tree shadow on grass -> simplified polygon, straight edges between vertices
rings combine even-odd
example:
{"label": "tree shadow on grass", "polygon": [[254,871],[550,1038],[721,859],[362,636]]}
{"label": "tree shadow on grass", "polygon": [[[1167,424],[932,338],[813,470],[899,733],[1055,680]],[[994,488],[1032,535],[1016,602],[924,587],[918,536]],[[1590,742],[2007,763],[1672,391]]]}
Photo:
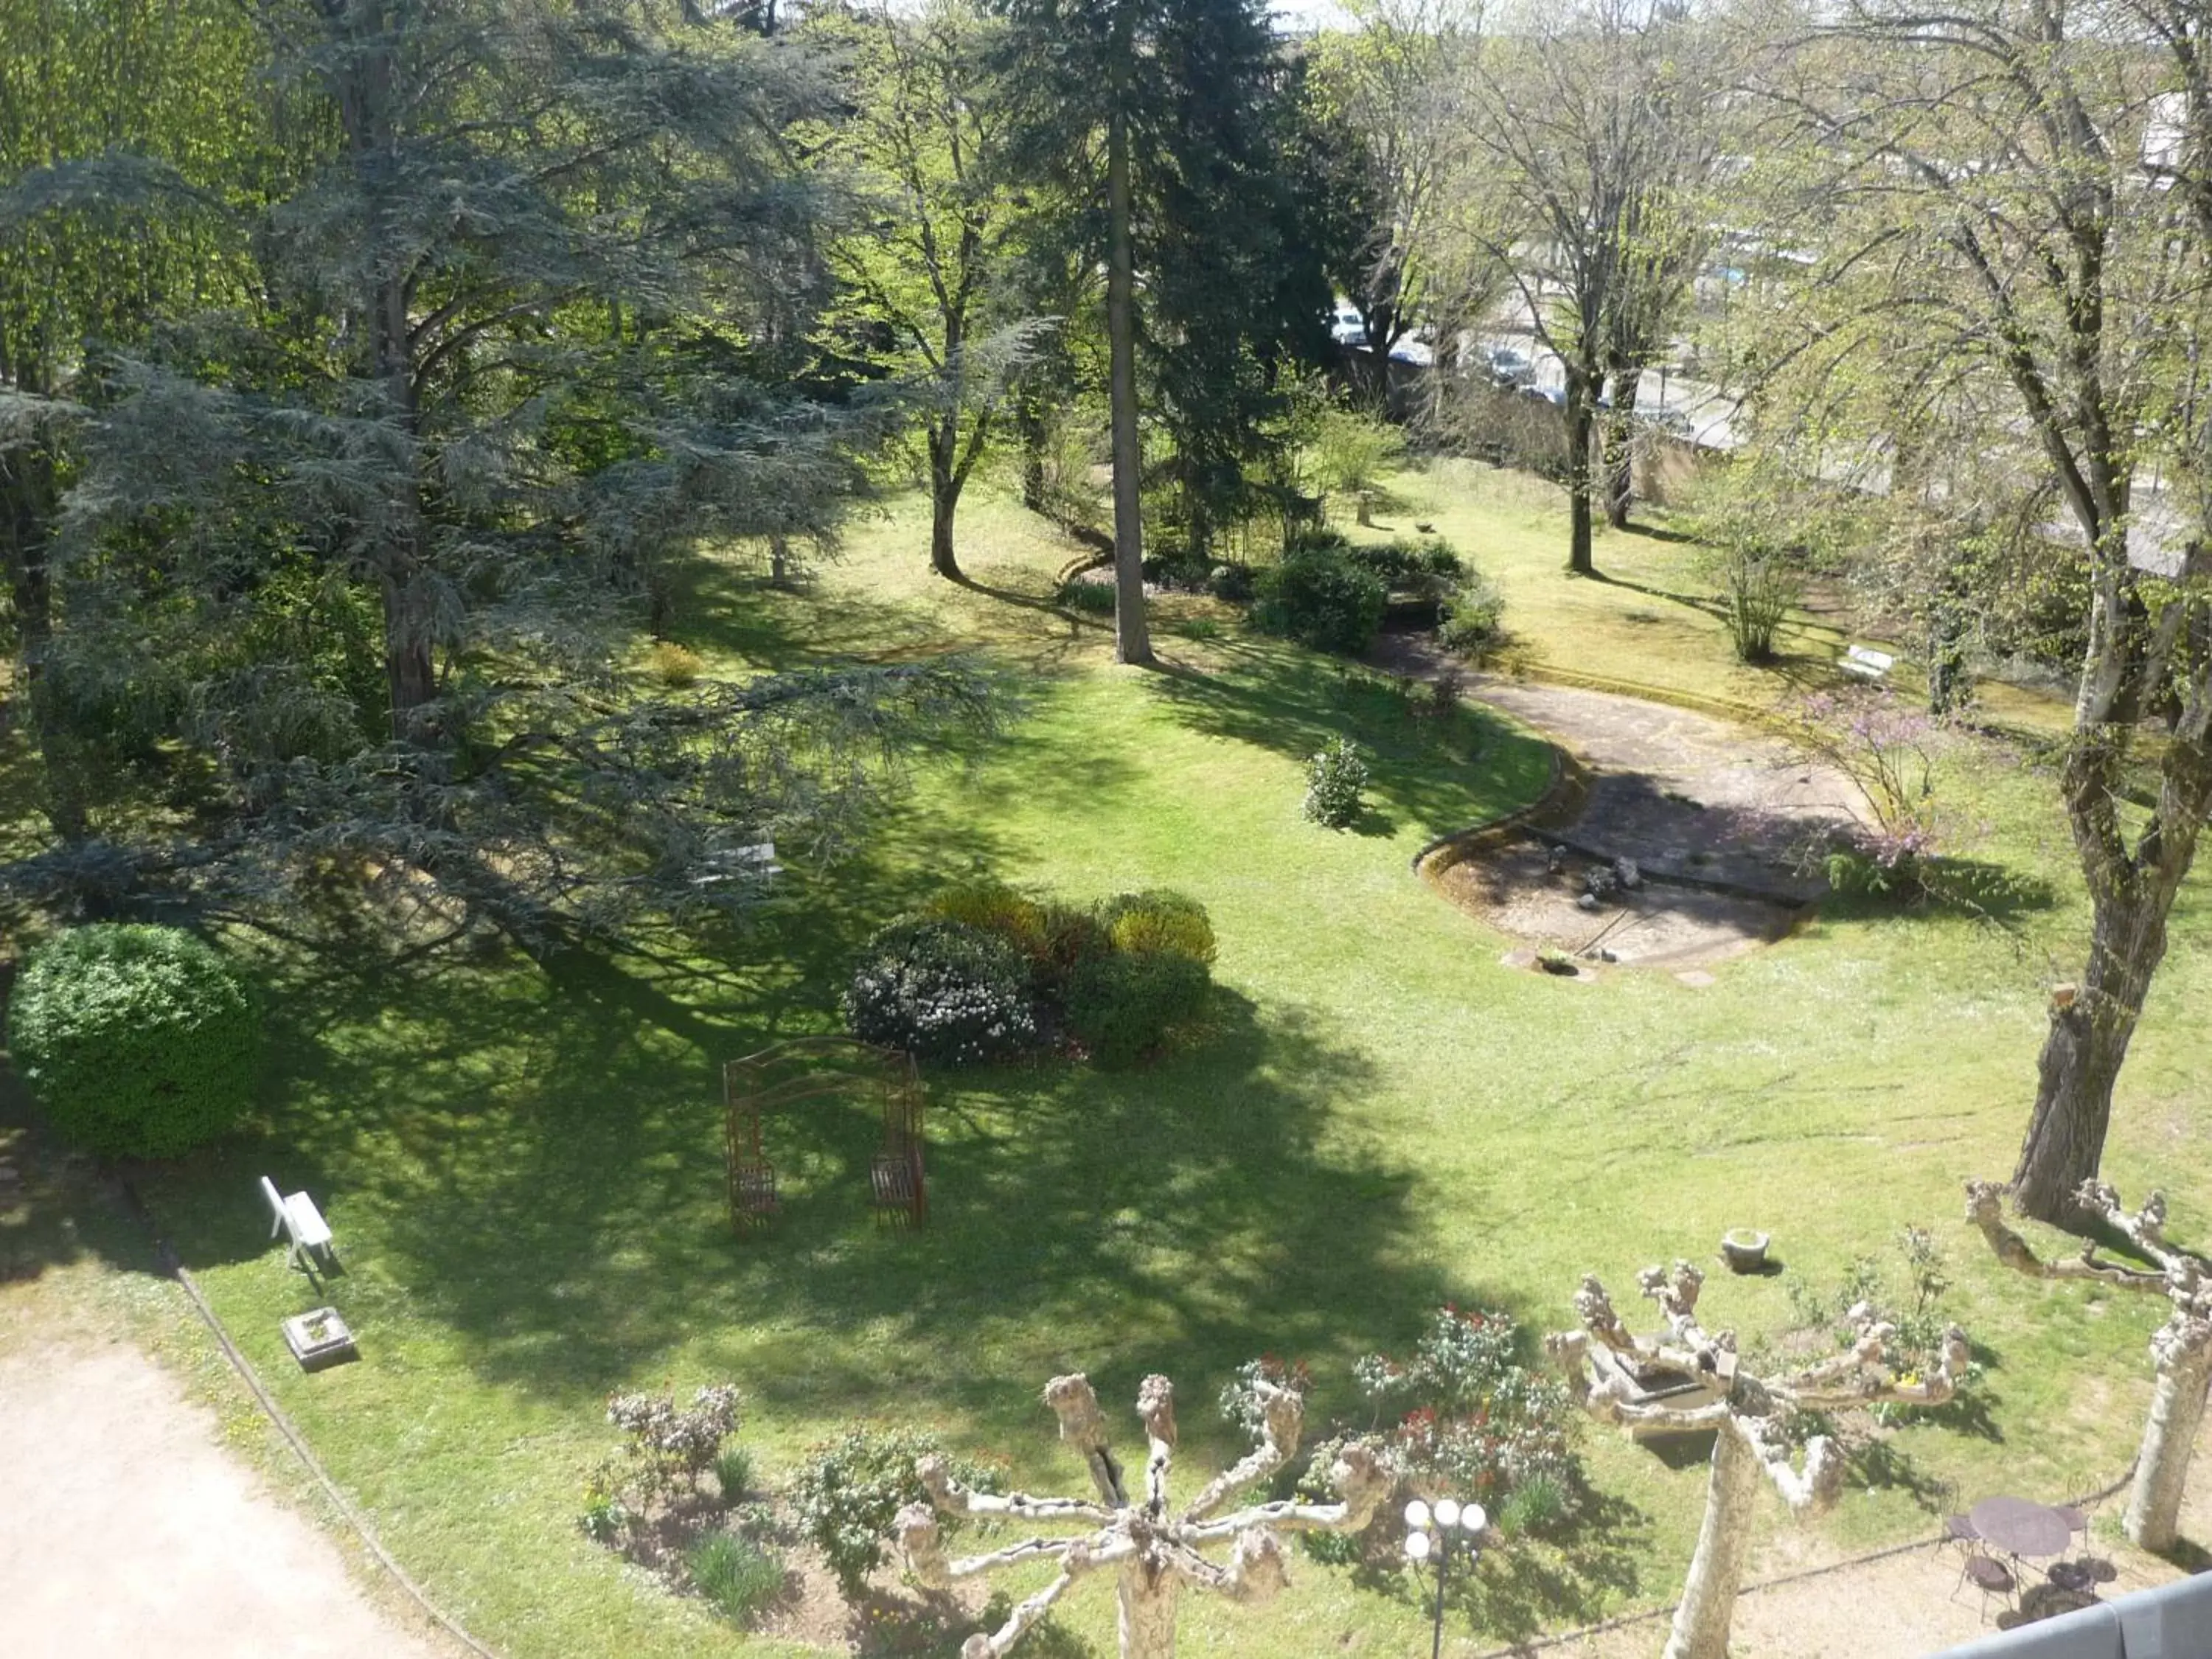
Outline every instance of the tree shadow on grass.
{"label": "tree shadow on grass", "polygon": [[343,1302],[357,1328],[417,1324],[450,1341],[483,1380],[591,1410],[609,1389],[662,1376],[672,1359],[738,1378],[760,1407],[792,1418],[968,1412],[1035,1439],[1034,1389],[1053,1371],[1087,1369],[1109,1400],[1131,1399],[1143,1374],[1164,1370],[1191,1393],[1186,1434],[1230,1444],[1202,1404],[1236,1365],[1264,1351],[1309,1356],[1324,1382],[1348,1394],[1351,1358],[1399,1341],[1431,1307],[1468,1291],[1422,1252],[1411,1206],[1416,1172],[1324,1136],[1332,1102],[1372,1086],[1369,1061],[1293,1012],[1264,1012],[1226,991],[1212,1040],[1145,1072],[1108,1073],[1054,1059],[1021,1068],[929,1074],[931,1226],[909,1234],[870,1220],[867,1161],[881,1143],[878,1104],[862,1095],[816,1101],[765,1126],[786,1207],[765,1232],[734,1237],[726,1211],[719,1062],[826,1022],[818,1005],[673,1015],[664,997],[508,969],[387,988],[288,1049],[295,1086],[264,1131],[163,1179],[154,1202],[192,1266],[254,1258],[267,1250],[265,1221],[249,1203],[253,1174],[271,1170],[321,1195],[349,1262]]}
{"label": "tree shadow on grass", "polygon": [[1164,666],[1152,683],[1177,719],[1194,731],[1245,743],[1302,763],[1335,737],[1350,737],[1367,752],[1373,826],[1363,833],[1392,833],[1401,818],[1430,836],[1446,834],[1540,788],[1548,764],[1542,747],[1480,705],[1463,704],[1444,719],[1418,712],[1399,684],[1360,665],[1321,657],[1275,641],[1246,639],[1219,642],[1215,648],[1220,667],[1206,673],[1179,666]]}
{"label": "tree shadow on grass", "polygon": [[[1631,1499],[1586,1487],[1578,1494],[1571,1518],[1553,1521],[1534,1534],[1510,1528],[1482,1554],[1473,1573],[1454,1577],[1447,1594],[1446,1623],[1498,1640],[1521,1643],[1559,1625],[1589,1624],[1640,1591],[1639,1556],[1648,1553],[1651,1516]],[[1376,1524],[1356,1537],[1360,1552],[1349,1571],[1358,1589],[1431,1613],[1435,1606],[1433,1575],[1409,1569],[1401,1550],[1402,1535],[1395,1496]]]}

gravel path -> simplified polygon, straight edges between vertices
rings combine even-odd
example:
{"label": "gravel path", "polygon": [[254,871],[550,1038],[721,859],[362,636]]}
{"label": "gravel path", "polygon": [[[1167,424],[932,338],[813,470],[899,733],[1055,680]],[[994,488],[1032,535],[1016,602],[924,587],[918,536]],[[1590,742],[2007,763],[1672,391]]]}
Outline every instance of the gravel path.
{"label": "gravel path", "polygon": [[0,1650],[13,1659],[437,1659],[447,1652],[380,1609],[349,1575],[332,1540],[276,1497],[222,1442],[215,1414],[186,1399],[179,1381],[131,1346],[58,1340],[33,1328],[13,1327],[0,1357],[0,1468],[7,1472],[9,1500],[0,1507]]}

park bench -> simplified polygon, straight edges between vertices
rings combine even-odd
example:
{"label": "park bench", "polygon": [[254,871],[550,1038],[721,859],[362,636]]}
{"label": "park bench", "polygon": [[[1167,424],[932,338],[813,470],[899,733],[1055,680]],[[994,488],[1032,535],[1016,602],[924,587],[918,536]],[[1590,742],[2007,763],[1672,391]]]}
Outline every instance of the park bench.
{"label": "park bench", "polygon": [[1838,664],[1844,672],[1870,682],[1879,682],[1887,677],[1894,662],[1893,655],[1860,644],[1851,644]]}
{"label": "park bench", "polygon": [[288,1262],[310,1272],[318,1261],[326,1267],[336,1265],[337,1258],[331,1231],[310,1197],[303,1191],[283,1196],[270,1178],[260,1177],[260,1188],[273,1213],[272,1240],[281,1232],[289,1237]]}

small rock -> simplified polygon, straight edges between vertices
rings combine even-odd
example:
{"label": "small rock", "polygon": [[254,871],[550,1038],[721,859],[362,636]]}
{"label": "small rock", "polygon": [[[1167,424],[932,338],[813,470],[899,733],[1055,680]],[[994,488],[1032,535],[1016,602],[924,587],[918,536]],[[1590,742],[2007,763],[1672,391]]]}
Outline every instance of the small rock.
{"label": "small rock", "polygon": [[1608,963],[1617,963],[1620,959],[1615,952],[1609,949],[1601,949],[1597,953],[1600,961]]}
{"label": "small rock", "polygon": [[1595,911],[1601,907],[1595,894],[1586,891],[1578,896],[1577,902],[1577,907],[1585,911]]}
{"label": "small rock", "polygon": [[1624,856],[1615,860],[1614,872],[1621,886],[1632,891],[1642,884],[1640,868],[1633,859]]}

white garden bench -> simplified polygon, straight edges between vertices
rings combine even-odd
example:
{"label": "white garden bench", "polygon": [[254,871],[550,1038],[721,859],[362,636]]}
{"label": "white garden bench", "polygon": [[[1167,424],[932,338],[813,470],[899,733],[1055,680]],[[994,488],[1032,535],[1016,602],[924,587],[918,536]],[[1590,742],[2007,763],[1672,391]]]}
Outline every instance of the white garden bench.
{"label": "white garden bench", "polygon": [[310,1197],[304,1191],[281,1197],[276,1184],[264,1176],[258,1184],[273,1213],[272,1240],[281,1232],[289,1237],[288,1262],[308,1271],[318,1261],[326,1267],[336,1264],[336,1254],[331,1230]]}
{"label": "white garden bench", "polygon": [[1877,682],[1886,678],[1894,663],[1894,655],[1860,644],[1851,644],[1838,664],[1843,672],[1871,682]]}

